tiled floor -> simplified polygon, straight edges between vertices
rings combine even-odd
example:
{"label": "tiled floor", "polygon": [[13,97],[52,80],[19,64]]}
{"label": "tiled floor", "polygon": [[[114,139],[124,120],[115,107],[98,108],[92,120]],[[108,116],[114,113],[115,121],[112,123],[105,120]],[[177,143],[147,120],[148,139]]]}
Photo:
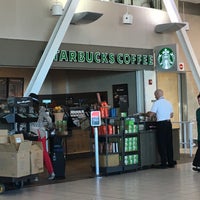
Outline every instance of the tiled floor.
{"label": "tiled floor", "polygon": [[0,200],[13,200],[17,199],[24,200],[38,200],[42,199],[55,200],[62,200],[66,199],[73,200],[144,200],[186,200],[190,199],[195,200],[199,200],[200,196],[200,173],[192,171],[191,166],[192,168],[191,161],[186,163],[178,164],[175,168],[163,169],[152,169],[142,170],[135,172],[103,177],[97,177],[73,181],[69,181],[60,183],[43,185],[44,186],[36,186],[26,187],[19,190],[8,191],[0,195]]}

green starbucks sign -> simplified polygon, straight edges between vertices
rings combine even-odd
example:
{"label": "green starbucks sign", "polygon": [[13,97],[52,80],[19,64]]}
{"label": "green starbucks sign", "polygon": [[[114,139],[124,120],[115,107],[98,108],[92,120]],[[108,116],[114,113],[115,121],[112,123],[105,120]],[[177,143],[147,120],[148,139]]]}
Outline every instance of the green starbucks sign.
{"label": "green starbucks sign", "polygon": [[154,51],[155,51],[156,65],[156,69],[160,71],[177,71],[177,57],[176,48],[176,44],[172,45],[169,45],[156,47]]}
{"label": "green starbucks sign", "polygon": [[154,58],[152,54],[146,55],[139,54],[123,53],[116,53],[118,54],[112,53],[102,52],[96,51],[98,52],[86,51],[80,51],[68,50],[70,51],[64,50],[58,50],[58,51],[54,59],[54,62],[61,62],[80,63],[88,63],[107,64],[112,64],[110,65],[116,64],[123,65],[121,64],[128,65],[134,65],[147,66],[151,66],[151,68],[154,64]]}
{"label": "green starbucks sign", "polygon": [[161,49],[158,55],[158,64],[159,64],[161,68],[166,69],[166,70],[172,68],[174,66],[175,60],[175,56],[173,51],[171,50],[173,49],[168,48],[165,48]]}

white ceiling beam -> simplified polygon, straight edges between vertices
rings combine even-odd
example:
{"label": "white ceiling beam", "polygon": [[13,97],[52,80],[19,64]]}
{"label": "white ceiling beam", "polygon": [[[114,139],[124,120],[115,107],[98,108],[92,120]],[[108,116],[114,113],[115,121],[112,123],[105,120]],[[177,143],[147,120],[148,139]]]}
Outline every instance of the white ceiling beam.
{"label": "white ceiling beam", "polygon": [[[200,67],[198,61],[194,52],[191,44],[185,29],[183,28],[176,32],[180,43],[184,52],[186,58],[188,62],[189,66],[199,91],[200,91]],[[174,0],[163,0],[164,3],[170,19],[172,23],[173,22],[182,23],[182,21],[175,3]]]}
{"label": "white ceiling beam", "polygon": [[60,16],[52,34],[39,62],[32,77],[30,82],[25,91],[24,96],[29,96],[30,93],[33,93],[38,94],[42,86],[51,66],[53,62],[53,60],[63,39],[72,19],[79,2],[79,0],[68,0],[65,6],[62,17]]}

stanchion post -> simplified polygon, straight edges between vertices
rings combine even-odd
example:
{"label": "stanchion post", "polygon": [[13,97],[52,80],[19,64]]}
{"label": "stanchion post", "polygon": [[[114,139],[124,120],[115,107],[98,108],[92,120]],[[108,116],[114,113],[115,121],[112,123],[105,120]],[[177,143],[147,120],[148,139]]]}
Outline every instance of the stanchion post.
{"label": "stanchion post", "polygon": [[91,126],[94,127],[94,131],[95,147],[95,160],[96,172],[96,176],[99,176],[99,151],[98,136],[98,126],[102,125],[101,124],[101,118],[100,111],[91,111]]}
{"label": "stanchion post", "polygon": [[99,151],[98,136],[98,128],[96,127],[94,127],[94,131],[95,143],[95,160],[96,172],[96,176],[99,176]]}
{"label": "stanchion post", "polygon": [[186,131],[187,132],[186,128],[187,130],[186,122],[183,123],[184,127],[184,153],[186,153],[187,147],[187,136],[186,133],[187,135]]}
{"label": "stanchion post", "polygon": [[190,157],[192,157],[193,151],[193,139],[192,126],[193,123],[191,122],[190,121],[188,125],[190,126],[188,127],[189,133],[189,138],[190,152]]}

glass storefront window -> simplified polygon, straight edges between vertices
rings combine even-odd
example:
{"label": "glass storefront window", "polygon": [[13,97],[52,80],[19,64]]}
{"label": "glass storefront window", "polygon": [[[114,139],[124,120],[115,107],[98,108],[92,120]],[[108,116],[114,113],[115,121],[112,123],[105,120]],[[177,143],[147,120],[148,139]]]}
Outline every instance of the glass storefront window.
{"label": "glass storefront window", "polygon": [[23,78],[0,78],[0,100],[5,100],[9,97],[13,96],[17,97],[21,97],[23,96],[23,92],[24,80]]}

